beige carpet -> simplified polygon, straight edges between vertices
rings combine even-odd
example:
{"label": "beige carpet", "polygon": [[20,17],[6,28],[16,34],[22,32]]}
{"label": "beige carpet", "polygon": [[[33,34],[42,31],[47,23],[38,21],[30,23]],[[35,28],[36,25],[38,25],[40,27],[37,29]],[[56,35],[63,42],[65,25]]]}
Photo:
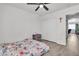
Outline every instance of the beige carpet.
{"label": "beige carpet", "polygon": [[76,34],[70,34],[70,37],[69,35],[67,46],[61,45],[54,42],[48,41],[46,40],[42,40],[42,42],[46,43],[50,48],[50,50],[45,54],[43,55],[46,56],[79,56],[79,52],[78,49],[79,51],[78,46],[78,40]]}

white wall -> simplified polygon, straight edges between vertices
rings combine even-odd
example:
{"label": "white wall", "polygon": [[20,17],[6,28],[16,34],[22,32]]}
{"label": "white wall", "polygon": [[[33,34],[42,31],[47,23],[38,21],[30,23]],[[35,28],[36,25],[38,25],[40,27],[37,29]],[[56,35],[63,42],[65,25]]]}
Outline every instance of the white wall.
{"label": "white wall", "polygon": [[[79,12],[79,5],[72,7],[59,11],[55,12],[54,12],[50,14],[48,14],[42,17],[42,21],[41,19],[42,25],[42,31],[43,39],[46,39],[47,40],[56,42],[60,44],[66,45],[66,15],[71,14],[73,14]],[[59,18],[62,17],[62,21],[61,24]]]}
{"label": "white wall", "polygon": [[[59,11],[49,14],[46,15],[42,17],[38,17],[36,14],[32,14],[26,11],[19,9],[18,8],[7,5],[0,5],[0,43],[6,42],[10,42],[22,40],[26,38],[32,38],[32,34],[35,33],[42,33],[43,39],[46,39],[47,40],[56,42],[60,44],[66,44],[66,15],[71,14],[75,14],[73,13],[79,12],[79,6],[75,6],[64,10]],[[61,24],[59,18],[62,17],[62,21]],[[40,21],[41,19],[41,23]]]}
{"label": "white wall", "polygon": [[38,19],[38,16],[34,14],[32,14],[26,11],[19,9],[18,8],[7,5],[0,5],[0,43],[6,42],[10,42],[22,40],[26,38],[32,38],[32,34],[35,33],[40,33],[40,23]]}

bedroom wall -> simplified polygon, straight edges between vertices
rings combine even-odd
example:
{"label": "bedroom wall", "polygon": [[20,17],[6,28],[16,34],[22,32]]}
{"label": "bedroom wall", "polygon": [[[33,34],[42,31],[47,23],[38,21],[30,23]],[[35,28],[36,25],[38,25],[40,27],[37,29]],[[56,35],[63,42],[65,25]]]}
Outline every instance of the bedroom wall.
{"label": "bedroom wall", "polygon": [[7,5],[0,5],[0,43],[8,42],[12,42],[22,40],[26,38],[32,38],[32,34],[35,33],[40,33],[40,23],[38,19],[38,16],[34,14],[32,14],[26,11],[19,9],[18,8]]}
{"label": "bedroom wall", "polygon": [[[78,13],[76,12],[79,12],[79,5],[78,5],[76,6],[75,6],[62,10],[56,12],[50,13],[52,14],[48,14],[44,16],[43,16],[41,21],[42,23],[41,22],[42,26],[42,29],[43,39],[46,39],[47,40],[56,42],[60,44],[66,45],[66,15]],[[61,16],[62,20],[60,23],[60,20],[59,20]]]}
{"label": "bedroom wall", "polygon": [[[76,6],[69,8],[59,11],[49,14],[45,15],[46,16],[39,17],[38,15],[30,13],[24,10],[14,7],[13,7],[9,5],[0,5],[0,43],[6,42],[10,42],[22,40],[26,38],[32,38],[32,34],[35,33],[42,33],[43,39],[46,39],[47,40],[56,42],[60,44],[64,44],[65,46],[66,42],[66,21],[65,23],[66,19],[66,15],[71,14],[73,14],[79,12],[79,6]],[[62,21],[61,24],[59,18],[62,17]],[[41,23],[40,21],[41,19]]]}

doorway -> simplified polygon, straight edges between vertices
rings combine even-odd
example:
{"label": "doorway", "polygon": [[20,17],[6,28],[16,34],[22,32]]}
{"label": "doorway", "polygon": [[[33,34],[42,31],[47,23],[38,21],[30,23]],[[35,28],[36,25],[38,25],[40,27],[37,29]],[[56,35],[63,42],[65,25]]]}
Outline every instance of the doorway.
{"label": "doorway", "polygon": [[69,34],[76,34],[78,37],[79,33],[79,13],[77,13],[70,15],[66,15],[66,43],[67,45],[67,40],[69,36]]}

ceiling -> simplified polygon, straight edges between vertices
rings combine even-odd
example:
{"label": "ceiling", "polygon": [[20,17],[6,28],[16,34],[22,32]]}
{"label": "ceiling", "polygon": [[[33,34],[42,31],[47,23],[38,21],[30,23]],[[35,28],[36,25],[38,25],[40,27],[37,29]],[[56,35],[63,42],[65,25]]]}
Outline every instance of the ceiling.
{"label": "ceiling", "polygon": [[38,5],[28,5],[25,3],[10,3],[6,5],[11,5],[18,8],[22,9],[31,13],[32,13],[36,14],[40,16],[44,16],[44,15],[52,13],[57,11],[71,7],[77,5],[79,5],[79,3],[53,3],[45,5],[49,8],[49,11],[47,11],[43,8],[38,9],[38,11],[35,11],[35,9],[36,9]]}
{"label": "ceiling", "polygon": [[76,13],[72,15],[67,15],[68,23],[71,24],[79,24],[79,12],[77,13]]}
{"label": "ceiling", "polygon": [[67,15],[67,19],[69,20],[73,18],[79,18],[79,12],[76,13],[72,15]]}

